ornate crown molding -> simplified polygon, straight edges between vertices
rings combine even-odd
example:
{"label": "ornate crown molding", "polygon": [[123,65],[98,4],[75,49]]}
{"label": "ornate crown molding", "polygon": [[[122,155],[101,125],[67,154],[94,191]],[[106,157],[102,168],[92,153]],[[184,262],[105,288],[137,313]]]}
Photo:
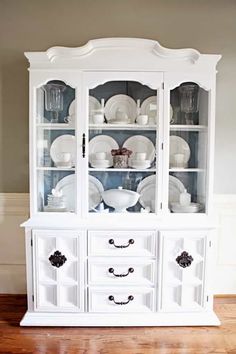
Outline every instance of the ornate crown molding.
{"label": "ornate crown molding", "polygon": [[146,39],[130,38],[106,38],[102,39],[91,40],[83,46],[75,48],[61,47],[55,47],[49,48],[46,52],[48,58],[51,63],[57,60],[75,59],[90,55],[97,50],[112,50],[116,49],[120,51],[127,49],[131,50],[133,49],[137,49],[141,51],[147,51],[152,53],[160,58],[169,59],[175,59],[186,60],[194,63],[200,58],[201,54],[197,50],[188,48],[186,49],[169,49],[161,46],[159,42],[151,40]]}

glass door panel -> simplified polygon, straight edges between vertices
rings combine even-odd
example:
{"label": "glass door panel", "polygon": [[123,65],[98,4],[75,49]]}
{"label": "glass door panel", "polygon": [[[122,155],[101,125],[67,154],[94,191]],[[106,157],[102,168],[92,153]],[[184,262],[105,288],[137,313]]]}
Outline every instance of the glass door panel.
{"label": "glass door panel", "polygon": [[170,149],[169,162],[169,208],[172,212],[183,213],[204,213],[206,210],[206,187],[207,165],[208,139],[208,92],[203,89],[194,83],[184,83],[170,92],[170,101],[173,113],[170,117],[170,138],[169,145]]}
{"label": "glass door panel", "polygon": [[156,163],[157,129],[157,114],[159,102],[159,92],[135,81],[110,81],[89,90],[89,199],[89,212],[104,212],[108,213],[119,212],[128,212],[137,213],[141,212],[152,213],[157,212],[157,167]]}
{"label": "glass door panel", "polygon": [[36,130],[36,136],[37,140],[36,149],[36,171],[37,185],[36,208],[38,212],[75,212],[76,203],[75,202],[76,178],[76,138],[75,129],[76,124],[75,90],[61,81],[53,80],[42,86],[37,89]]}

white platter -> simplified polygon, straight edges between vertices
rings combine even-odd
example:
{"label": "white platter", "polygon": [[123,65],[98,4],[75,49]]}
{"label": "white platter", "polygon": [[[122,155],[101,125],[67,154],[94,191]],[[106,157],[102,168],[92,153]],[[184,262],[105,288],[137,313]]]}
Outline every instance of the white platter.
{"label": "white platter", "polygon": [[96,98],[92,96],[89,96],[89,120],[90,124],[93,123],[91,124],[95,123],[93,121],[93,115],[95,112],[93,111],[101,110],[102,106],[101,108],[101,103]]}
{"label": "white platter", "polygon": [[76,196],[75,189],[75,174],[71,174],[61,179],[57,184],[55,188],[57,191],[61,191],[65,199],[65,203],[67,211],[74,212],[75,210],[75,194]]}
{"label": "white platter", "polygon": [[173,203],[179,202],[179,197],[181,192],[182,193],[184,191],[185,187],[181,181],[177,178],[173,176],[170,175],[169,178],[169,204],[170,206],[172,202]]}
{"label": "white platter", "polygon": [[[141,114],[148,115],[149,118],[155,123],[157,122],[158,112],[157,100],[157,96],[150,96],[143,101],[140,108],[141,110]],[[170,107],[170,122],[173,116],[173,110],[171,104]],[[156,105],[156,109],[155,107]]]}
{"label": "white platter", "polygon": [[140,181],[140,182],[137,187],[137,191],[140,195],[142,190],[142,189],[151,184],[156,184],[156,175],[151,175],[147,177],[146,177]]}
{"label": "white platter", "polygon": [[75,115],[75,98],[70,104],[68,111],[69,115],[69,116],[74,117]]}
{"label": "white platter", "polygon": [[186,165],[189,160],[191,152],[188,143],[182,138],[178,136],[173,135],[171,136],[170,137],[170,165],[173,166],[175,165],[174,156],[176,154],[183,154],[184,156],[183,161],[185,165]]}
{"label": "white platter", "polygon": [[150,208],[151,212],[155,212],[155,207],[156,189],[156,185],[155,183],[152,183],[148,184],[144,187],[142,189],[140,193],[139,203],[145,208]]}
{"label": "white platter", "polygon": [[63,135],[62,135],[55,139],[51,145],[50,151],[50,155],[53,161],[56,165],[60,165],[61,157],[63,153],[65,153],[69,152],[71,155],[71,161],[73,166],[75,165],[76,157],[76,141],[75,136],[67,134]]}
{"label": "white platter", "polygon": [[154,161],[155,157],[155,147],[150,139],[144,136],[140,135],[134,135],[129,138],[124,142],[123,147],[124,147],[132,151],[131,159],[137,152],[145,152],[146,154],[146,158],[152,162]]}
{"label": "white platter", "polygon": [[121,94],[112,96],[107,102],[106,102],[104,110],[106,118],[108,122],[117,120],[116,119],[116,114],[118,110],[122,112],[127,114],[128,118],[131,123],[135,123],[135,121],[137,114],[137,107],[136,103],[133,98],[127,95]]}
{"label": "white platter", "polygon": [[98,205],[99,205],[102,200],[102,194],[104,190],[102,183],[95,177],[90,175],[89,178],[89,210],[93,210]]}
{"label": "white platter", "polygon": [[113,166],[113,158],[111,154],[111,150],[114,149],[118,149],[119,147],[118,143],[111,137],[107,135],[99,135],[92,138],[89,142],[89,159],[90,165],[95,159],[95,155],[93,154],[100,152],[106,152],[106,159],[108,159],[110,163],[109,162],[109,166]]}

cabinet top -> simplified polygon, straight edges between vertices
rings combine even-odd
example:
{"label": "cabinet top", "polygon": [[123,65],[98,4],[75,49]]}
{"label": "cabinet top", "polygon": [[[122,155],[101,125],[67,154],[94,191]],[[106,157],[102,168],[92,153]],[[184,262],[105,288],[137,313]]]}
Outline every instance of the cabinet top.
{"label": "cabinet top", "polygon": [[73,48],[56,46],[50,48],[44,52],[25,52],[25,55],[29,61],[31,69],[51,69],[94,70],[130,70],[159,71],[174,71],[184,69],[202,71],[209,70],[215,70],[216,65],[222,55],[202,54],[194,49],[189,48],[181,49],[171,49],[163,47],[156,41],[147,39],[131,38],[103,38],[91,40],[83,46]]}

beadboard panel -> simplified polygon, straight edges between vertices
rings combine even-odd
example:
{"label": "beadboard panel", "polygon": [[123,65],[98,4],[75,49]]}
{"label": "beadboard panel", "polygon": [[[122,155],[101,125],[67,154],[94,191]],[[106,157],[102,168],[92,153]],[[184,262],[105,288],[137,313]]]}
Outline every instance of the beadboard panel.
{"label": "beadboard panel", "polygon": [[[29,198],[28,194],[20,193],[0,193],[0,293],[26,293],[25,266],[24,231],[19,225],[28,218],[29,212]],[[215,253],[216,263],[216,268],[214,280],[214,292],[217,294],[228,294],[236,293],[236,259],[235,255],[236,243],[236,195],[229,195],[215,195],[214,200],[217,222],[218,220],[216,255]]]}

